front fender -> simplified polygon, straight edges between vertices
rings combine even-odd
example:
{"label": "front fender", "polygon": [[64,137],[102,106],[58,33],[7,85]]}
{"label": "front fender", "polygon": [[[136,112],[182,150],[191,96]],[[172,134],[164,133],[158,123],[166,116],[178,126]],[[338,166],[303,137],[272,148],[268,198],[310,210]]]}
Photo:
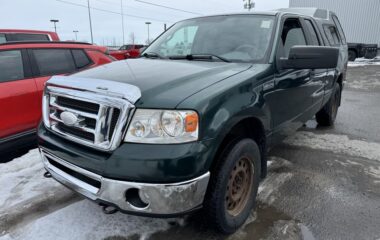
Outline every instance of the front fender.
{"label": "front fender", "polygon": [[182,102],[177,108],[180,109],[195,109],[200,115],[200,140],[212,140],[212,145],[210,147],[211,154],[207,166],[210,166],[221,143],[228,133],[236,124],[245,119],[254,117],[261,122],[267,135],[271,128],[271,119],[270,112],[263,98],[263,89],[262,85],[273,78],[273,73],[267,65],[260,65],[260,66],[236,75],[211,86],[196,94]]}

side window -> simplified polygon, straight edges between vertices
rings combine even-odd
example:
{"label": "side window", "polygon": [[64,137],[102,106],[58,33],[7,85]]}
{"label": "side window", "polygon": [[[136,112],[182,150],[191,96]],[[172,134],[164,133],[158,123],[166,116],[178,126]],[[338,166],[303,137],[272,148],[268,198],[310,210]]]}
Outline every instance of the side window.
{"label": "side window", "polygon": [[18,33],[16,34],[11,34],[12,41],[50,41],[48,36],[45,34],[28,34]]}
{"label": "side window", "polygon": [[83,50],[79,49],[73,49],[72,52],[74,59],[76,67],[79,69],[83,68],[91,64],[91,61]]}
{"label": "side window", "polygon": [[0,54],[0,82],[10,81],[15,80],[20,80],[24,78],[24,71],[23,66],[22,55],[20,50],[12,50],[8,51],[1,51]]}
{"label": "side window", "polygon": [[337,17],[335,16],[332,17],[332,18],[337,28],[341,39],[342,39],[342,43],[344,44],[348,43],[346,41],[346,38],[342,27]]}
{"label": "side window", "polygon": [[125,45],[124,48],[124,50],[132,50],[133,49],[133,45]]}
{"label": "side window", "polygon": [[5,34],[0,34],[0,44],[8,42],[7,41]]}
{"label": "side window", "polygon": [[335,46],[339,46],[341,44],[339,36],[337,32],[337,30],[334,26],[330,25],[326,25],[325,27],[324,25],[324,30],[328,39],[330,43],[330,45]]}
{"label": "side window", "polygon": [[310,45],[319,46],[320,44],[316,30],[313,24],[310,20],[306,19],[305,20],[306,26],[307,28],[310,33],[311,37],[311,41],[312,41]]}
{"label": "side window", "polygon": [[305,37],[303,30],[299,21],[299,19],[287,19],[284,24],[282,33],[281,38],[279,49],[278,48],[279,53],[279,57],[283,57],[288,58],[290,50],[293,46],[300,45],[307,45]]}
{"label": "side window", "polygon": [[48,76],[58,74],[62,74],[67,73],[74,72],[76,69],[72,55],[70,49],[35,49],[32,50],[36,60],[38,68],[39,68],[40,76]]}

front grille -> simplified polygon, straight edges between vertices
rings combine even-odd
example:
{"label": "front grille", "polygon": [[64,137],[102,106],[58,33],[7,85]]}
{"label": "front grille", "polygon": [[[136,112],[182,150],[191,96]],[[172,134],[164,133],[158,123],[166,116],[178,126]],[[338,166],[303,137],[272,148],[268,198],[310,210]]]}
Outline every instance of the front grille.
{"label": "front grille", "polygon": [[114,96],[108,96],[91,92],[80,91],[73,89],[62,88],[55,86],[47,87],[44,96],[44,107],[43,112],[45,125],[52,131],[69,140],[104,151],[110,151],[115,149],[120,142],[127,123],[129,113],[133,106],[127,100]]}
{"label": "front grille", "polygon": [[58,96],[56,100],[56,103],[61,106],[64,107],[71,108],[76,110],[83,111],[95,114],[97,114],[99,110],[99,105],[94,103],[87,102],[74,99],[67,98]]}
{"label": "front grille", "polygon": [[87,132],[83,131],[79,131],[73,127],[69,127],[65,125],[62,123],[57,123],[56,128],[60,130],[62,132],[64,132],[73,136],[75,136],[85,140],[91,141],[93,142],[95,138],[94,139],[94,134],[92,133]]}
{"label": "front grille", "polygon": [[112,136],[114,132],[117,122],[120,116],[120,110],[118,109],[114,109],[114,111],[110,126],[110,135]]}

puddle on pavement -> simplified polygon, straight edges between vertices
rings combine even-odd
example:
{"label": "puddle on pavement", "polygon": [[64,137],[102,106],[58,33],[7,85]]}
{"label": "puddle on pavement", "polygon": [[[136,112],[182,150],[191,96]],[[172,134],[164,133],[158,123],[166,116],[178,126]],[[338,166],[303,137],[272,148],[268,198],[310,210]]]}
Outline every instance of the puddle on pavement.
{"label": "puddle on pavement", "polygon": [[293,239],[291,240],[300,239],[311,240],[315,239],[307,237],[312,236],[311,232],[303,225],[298,223],[298,222],[287,215],[270,206],[260,204],[256,210],[256,219],[246,225],[236,233],[230,236],[226,236],[218,234],[208,228],[206,223],[200,221],[201,216],[197,214],[189,217],[186,221],[187,223],[184,227],[176,225],[169,229],[168,231],[155,233],[148,239],[153,240],[169,240],[173,239],[190,240],[206,239],[211,240],[215,239],[236,240],[269,239]]}

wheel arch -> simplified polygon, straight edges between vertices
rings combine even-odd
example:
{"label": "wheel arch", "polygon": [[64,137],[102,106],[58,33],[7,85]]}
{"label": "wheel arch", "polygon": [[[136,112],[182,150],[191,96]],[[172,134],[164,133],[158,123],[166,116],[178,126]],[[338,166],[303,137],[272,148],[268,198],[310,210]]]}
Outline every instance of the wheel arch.
{"label": "wheel arch", "polygon": [[258,146],[260,150],[261,158],[261,178],[265,178],[267,171],[267,143],[266,132],[263,120],[258,117],[248,116],[247,117],[243,117],[237,120],[232,123],[228,124],[228,127],[224,127],[225,131],[217,138],[222,140],[218,141],[218,146],[215,153],[212,161],[210,167],[211,172],[215,169],[222,154],[228,148],[234,143],[240,139],[249,138],[255,141]]}
{"label": "wheel arch", "polygon": [[[344,85],[343,80],[344,82],[344,77],[343,75],[345,74],[341,73],[340,73],[337,78],[336,81],[336,83],[338,83],[340,87],[340,92],[342,93]],[[342,94],[340,94],[339,105],[340,107],[341,103],[341,98]]]}

